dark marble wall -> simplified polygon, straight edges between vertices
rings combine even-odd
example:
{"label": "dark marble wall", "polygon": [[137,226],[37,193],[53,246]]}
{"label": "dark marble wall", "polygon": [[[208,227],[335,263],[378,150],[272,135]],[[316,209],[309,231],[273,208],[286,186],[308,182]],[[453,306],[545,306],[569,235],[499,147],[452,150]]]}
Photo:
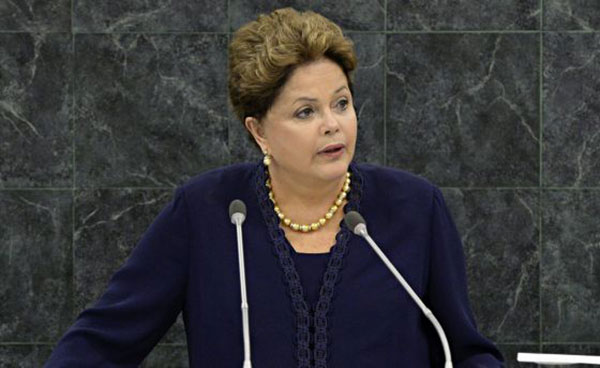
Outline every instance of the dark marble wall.
{"label": "dark marble wall", "polygon": [[[94,301],[161,208],[170,200],[175,186],[206,169],[258,157],[226,104],[226,47],[232,31],[261,12],[289,4],[301,9],[310,6],[339,23],[356,43],[360,64],[357,74],[356,106],[360,123],[358,160],[406,169],[423,176],[442,187],[464,240],[473,309],[482,332],[498,343],[514,368],[516,351],[600,354],[600,3],[596,0],[399,1],[383,0],[263,2],[234,0],[168,1],[17,0],[0,2],[0,367],[34,367],[43,364],[53,346],[81,310]],[[146,360],[144,367],[187,366],[185,336],[180,319]]]}

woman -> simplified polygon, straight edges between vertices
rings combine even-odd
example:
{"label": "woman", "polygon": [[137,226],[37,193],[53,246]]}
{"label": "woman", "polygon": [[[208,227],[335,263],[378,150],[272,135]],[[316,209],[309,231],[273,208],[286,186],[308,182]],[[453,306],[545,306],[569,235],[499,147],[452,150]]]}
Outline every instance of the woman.
{"label": "woman", "polygon": [[159,214],[123,266],[112,278],[106,292],[94,306],[84,311],[55,348],[47,367],[88,366],[134,366],[140,363],[183,310],[191,367],[241,367],[244,358],[236,235],[228,214],[228,204],[237,197],[247,204],[247,219],[243,224],[252,363],[254,367],[442,367],[444,357],[435,330],[369,246],[346,227],[342,216],[350,210],[360,211],[369,223],[370,234],[440,321],[448,337],[455,367],[502,367],[502,357],[496,348],[478,333],[468,303],[461,241],[439,190],[425,180],[402,171],[353,163],[358,122],[353,105],[352,73],[357,64],[352,44],[334,23],[312,12],[300,13],[288,8],[265,15],[237,30],[229,48],[229,88],[232,107],[264,155],[264,162],[229,166],[199,175],[177,189],[173,201]]}

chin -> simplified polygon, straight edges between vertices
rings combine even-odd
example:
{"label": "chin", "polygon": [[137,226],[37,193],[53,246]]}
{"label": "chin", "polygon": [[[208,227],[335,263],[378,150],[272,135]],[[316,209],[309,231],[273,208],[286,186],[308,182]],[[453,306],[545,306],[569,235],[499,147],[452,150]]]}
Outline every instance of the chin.
{"label": "chin", "polygon": [[348,170],[349,165],[351,160],[347,158],[342,158],[333,162],[323,163],[319,169],[319,175],[322,179],[327,180],[336,180],[345,175]]}

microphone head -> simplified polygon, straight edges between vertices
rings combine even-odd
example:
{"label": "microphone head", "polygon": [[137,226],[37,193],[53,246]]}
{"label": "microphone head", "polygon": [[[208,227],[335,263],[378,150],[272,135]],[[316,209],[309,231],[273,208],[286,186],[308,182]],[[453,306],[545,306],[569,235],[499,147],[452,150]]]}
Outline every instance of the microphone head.
{"label": "microphone head", "polygon": [[245,219],[246,213],[246,207],[243,201],[239,200],[240,199],[235,199],[230,203],[229,208],[229,214],[230,218],[232,218],[234,214],[238,213],[242,214]]}
{"label": "microphone head", "polygon": [[366,227],[366,222],[364,219],[358,212],[354,211],[350,211],[344,216],[344,220],[349,229],[356,234],[361,235],[356,232],[356,230],[357,226],[362,224]]}

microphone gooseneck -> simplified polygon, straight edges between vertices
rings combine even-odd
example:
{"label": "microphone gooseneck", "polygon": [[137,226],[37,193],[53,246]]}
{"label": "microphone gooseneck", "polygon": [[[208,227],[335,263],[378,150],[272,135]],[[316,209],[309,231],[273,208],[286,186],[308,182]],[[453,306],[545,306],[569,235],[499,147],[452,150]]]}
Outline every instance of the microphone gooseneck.
{"label": "microphone gooseneck", "polygon": [[240,279],[241,303],[243,330],[244,352],[244,357],[243,368],[251,368],[251,353],[250,346],[249,325],[248,306],[246,288],[245,267],[243,246],[242,225],[246,217],[246,207],[243,201],[236,199],[230,203],[229,210],[229,214],[231,221],[236,227],[236,231],[238,250],[238,255]]}
{"label": "microphone gooseneck", "polygon": [[439,322],[430,310],[425,305],[414,291],[387,257],[381,250],[367,232],[366,222],[362,216],[356,211],[349,211],[344,218],[345,223],[352,232],[364,238],[377,254],[387,267],[401,284],[425,315],[434,326],[438,334],[442,344],[445,356],[445,364],[444,368],[453,368],[448,341],[442,327]]}

